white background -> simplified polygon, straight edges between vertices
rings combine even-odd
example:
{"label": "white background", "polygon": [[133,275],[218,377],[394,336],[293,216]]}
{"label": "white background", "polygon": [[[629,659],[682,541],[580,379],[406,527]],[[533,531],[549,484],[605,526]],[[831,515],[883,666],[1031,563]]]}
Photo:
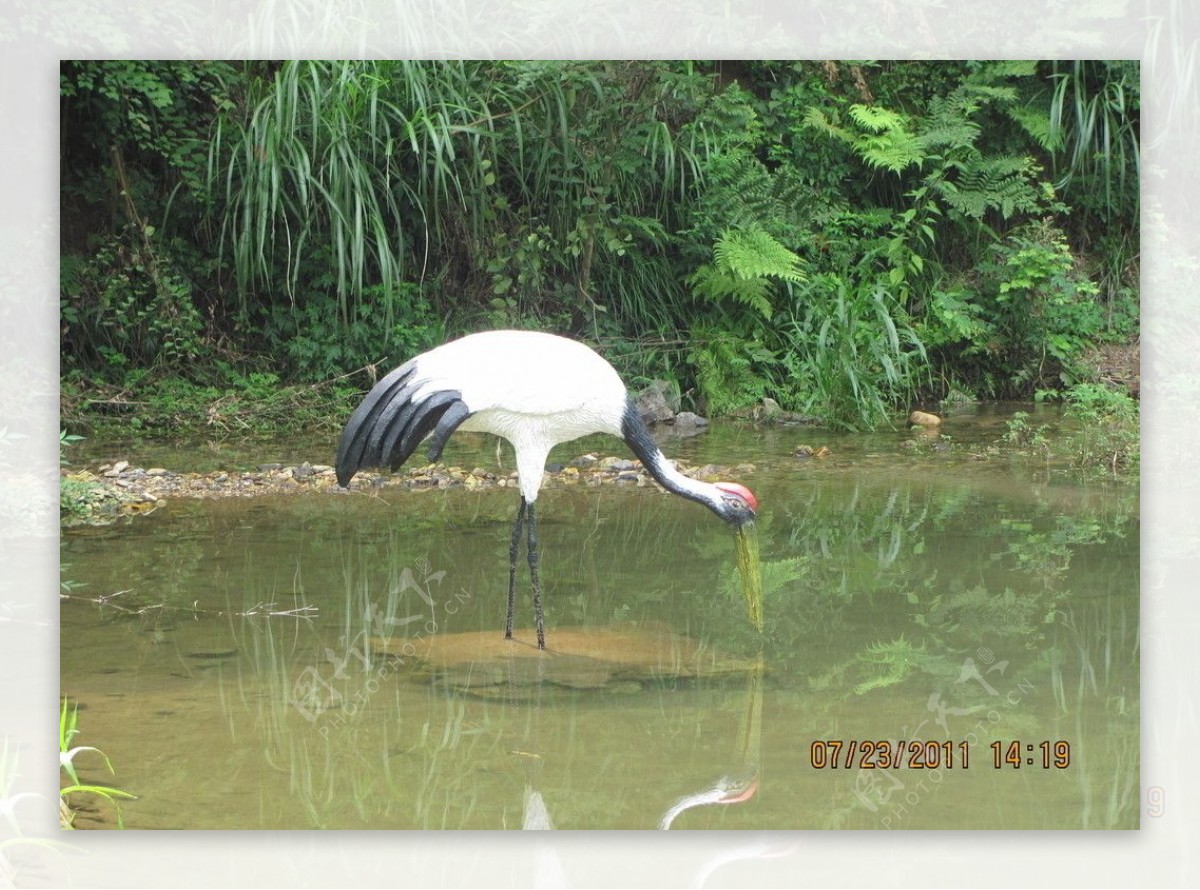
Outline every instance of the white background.
{"label": "white background", "polygon": [[[190,0],[9,0],[0,7],[0,735],[0,886],[730,886],[852,885],[925,886],[1156,886],[1198,884],[1197,686],[1200,645],[1200,470],[1196,446],[1200,311],[1196,135],[1200,129],[1200,16],[1191,0],[1077,0],[1057,2],[983,2],[968,0],[717,3],[701,0],[648,3],[472,0],[312,0],[245,2]],[[118,832],[57,831],[58,581],[57,454],[58,316],[58,60],[62,58],[354,57],[358,55],[585,58],[1139,58],[1143,60],[1143,349],[1142,828],[1139,832],[687,833]]]}

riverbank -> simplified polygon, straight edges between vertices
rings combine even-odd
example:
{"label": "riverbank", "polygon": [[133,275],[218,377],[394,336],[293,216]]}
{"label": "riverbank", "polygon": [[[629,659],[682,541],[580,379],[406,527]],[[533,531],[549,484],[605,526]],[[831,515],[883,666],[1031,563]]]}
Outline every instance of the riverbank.
{"label": "riverbank", "polygon": [[[141,467],[122,460],[82,469],[64,468],[60,516],[65,526],[107,524],[130,516],[152,512],[174,498],[199,499],[321,493],[377,493],[394,489],[429,490],[463,487],[468,489],[517,487],[517,472],[494,472],[481,467],[467,468],[433,463],[396,472],[363,471],[357,474],[347,489],[338,486],[333,466],[305,462],[298,465],[263,464],[253,471],[196,473],[174,471],[161,467]],[[658,486],[638,460],[585,453],[567,465],[549,464],[542,487],[619,485]],[[749,463],[727,466],[708,464],[696,466],[677,461],[677,468],[687,476],[707,481],[751,476],[756,467]]]}

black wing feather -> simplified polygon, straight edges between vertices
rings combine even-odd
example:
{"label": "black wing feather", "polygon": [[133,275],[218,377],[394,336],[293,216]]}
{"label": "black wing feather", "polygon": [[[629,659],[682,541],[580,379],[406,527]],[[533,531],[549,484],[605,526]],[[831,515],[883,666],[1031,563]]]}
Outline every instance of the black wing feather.
{"label": "black wing feather", "polygon": [[447,440],[457,427],[470,416],[471,412],[465,402],[459,400],[450,404],[442,415],[436,426],[427,456],[430,462],[434,462],[439,459]]}
{"label": "black wing feather", "polygon": [[407,409],[410,413],[414,406],[410,400],[412,396],[420,387],[422,380],[412,381],[396,392],[379,411],[373,422],[363,453],[361,462],[362,466],[383,466],[383,445],[392,426],[398,422],[401,426],[407,422],[404,413]]}
{"label": "black wing feather", "polygon": [[383,452],[393,470],[398,468],[413,452],[419,444],[434,428],[453,402],[461,401],[461,392],[454,390],[447,390],[434,393],[420,403],[404,430],[403,434],[394,450]]}
{"label": "black wing feather", "polygon": [[375,462],[371,465],[383,467],[388,465],[390,461],[389,456],[395,452],[399,441],[409,426],[413,417],[420,408],[422,400],[412,401],[410,397],[400,406],[400,410],[391,417],[384,432],[381,443],[374,452]]}
{"label": "black wing feather", "polygon": [[357,471],[365,466],[376,465],[364,460],[364,452],[368,444],[370,434],[380,413],[391,403],[393,396],[403,389],[415,370],[415,362],[411,361],[389,373],[374,386],[352,415],[343,432],[339,445],[336,461],[336,468],[339,484],[345,486]]}
{"label": "black wing feather", "polygon": [[438,391],[414,402],[413,397],[425,385],[414,362],[410,362],[380,380],[354,412],[346,426],[339,445],[336,470],[339,484],[345,487],[359,470],[367,467],[388,466],[394,470],[404,463],[424,438],[436,429],[435,439],[430,449],[430,460],[437,460],[449,436],[471,413],[458,390]]}

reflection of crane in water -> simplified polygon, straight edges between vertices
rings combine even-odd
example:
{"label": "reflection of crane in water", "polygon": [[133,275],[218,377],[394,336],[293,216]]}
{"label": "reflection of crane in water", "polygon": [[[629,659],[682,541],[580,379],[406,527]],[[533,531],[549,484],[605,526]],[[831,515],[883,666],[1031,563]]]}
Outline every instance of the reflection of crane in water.
{"label": "reflection of crane in water", "polygon": [[523,809],[522,830],[554,830],[554,826],[543,796],[531,786],[527,784],[525,788]]}
{"label": "reflection of crane in water", "polygon": [[686,810],[704,805],[742,803],[751,799],[758,790],[759,780],[757,773],[747,778],[740,779],[724,775],[711,787],[695,794],[680,797],[676,802],[663,816],[658,826],[659,829],[670,829],[673,821]]}
{"label": "reflection of crane in water", "polygon": [[[670,829],[677,818],[690,809],[711,805],[726,805],[744,803],[752,799],[760,788],[760,782],[763,662],[761,657],[749,675],[746,710],[743,714],[739,733],[742,761],[738,769],[719,778],[710,786],[698,792],[680,797],[662,816],[657,827],[663,830]],[[534,788],[531,780],[527,779],[524,797],[522,829],[554,830],[554,826],[545,801],[541,793]]]}
{"label": "reflection of crane in water", "polygon": [[[662,816],[658,829],[669,829],[676,818],[688,809],[705,805],[742,803],[752,798],[759,788],[759,777],[755,774],[741,779],[724,775],[711,787],[695,794],[683,796]],[[543,796],[527,784],[524,795],[522,830],[555,830]]]}
{"label": "reflection of crane in water", "polygon": [[657,828],[670,829],[676,818],[689,809],[708,805],[745,803],[753,798],[759,788],[760,781],[762,702],[762,682],[764,666],[761,654],[754,671],[750,673],[746,709],[743,715],[739,734],[742,763],[739,769],[723,776],[708,788],[698,792],[680,797],[664,814]]}
{"label": "reflection of crane in water", "polygon": [[[745,803],[755,797],[760,787],[762,694],[763,665],[761,659],[749,678],[746,707],[740,729],[741,766],[702,791],[681,797],[662,815],[658,827],[667,830],[689,809],[708,805]],[[692,886],[703,887],[718,869],[743,860],[766,859],[791,855],[798,847],[798,841],[780,839],[767,832],[739,833],[739,842],[731,845],[723,843],[717,845],[693,876]],[[535,846],[533,887],[567,886],[567,875],[554,841],[547,837]],[[522,829],[554,829],[545,799],[527,780],[524,799]]]}
{"label": "reflection of crane in water", "polygon": [[[800,846],[796,840],[781,840],[767,832],[739,833],[747,841],[718,847],[695,874],[692,886],[705,887],[714,872],[726,865],[744,860],[777,858],[793,853]],[[725,776],[707,791],[681,798],[662,818],[659,829],[668,829],[675,818],[689,808],[709,804],[728,804],[744,802],[754,796],[758,788],[758,775],[740,780]],[[547,838],[534,844],[533,878],[529,887],[568,887],[566,871],[553,842]],[[522,828],[526,830],[555,830],[542,795],[527,784],[525,791]]]}

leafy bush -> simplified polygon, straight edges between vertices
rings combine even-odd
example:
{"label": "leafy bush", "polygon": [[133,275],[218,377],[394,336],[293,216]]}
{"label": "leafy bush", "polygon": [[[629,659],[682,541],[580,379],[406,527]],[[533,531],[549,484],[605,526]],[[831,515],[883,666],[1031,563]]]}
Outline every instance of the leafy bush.
{"label": "leafy bush", "polygon": [[332,380],[370,363],[397,362],[451,335],[483,327],[524,327],[568,333],[602,345],[631,377],[671,378],[715,411],[734,410],[767,396],[846,426],[886,423],[912,401],[957,387],[979,395],[1020,396],[1085,380],[1078,357],[1090,342],[1137,336],[1137,183],[1140,91],[1135,63],[1024,61],[838,62],[501,61],[69,62],[62,67],[64,249],[61,298],[65,369],[101,383],[154,387],[163,373],[187,374],[198,385],[245,394],[216,363],[279,375],[279,382]]}
{"label": "leafy bush", "polygon": [[727,330],[712,328],[701,328],[693,331],[693,344],[689,354],[689,362],[694,366],[697,386],[702,400],[700,406],[706,413],[718,416],[761,402],[772,387],[768,369],[777,363],[774,354],[758,341],[744,338]]}
{"label": "leafy bush", "polygon": [[191,286],[168,252],[153,244],[153,232],[139,233],[134,226],[129,226],[102,242],[90,258],[62,264],[60,307],[63,351],[69,362],[77,366],[106,369],[113,378],[129,366],[186,371],[207,354],[204,321],[193,297]]}
{"label": "leafy bush", "polygon": [[1129,395],[1098,384],[1077,384],[1064,394],[1067,415],[1081,426],[1069,436],[1068,447],[1072,463],[1078,469],[1103,472],[1112,476],[1137,478],[1140,464],[1140,438],[1138,405]]}
{"label": "leafy bush", "polygon": [[306,381],[328,380],[367,365],[396,365],[440,342],[444,337],[442,325],[417,286],[408,283],[389,289],[377,285],[368,288],[346,322],[340,317],[338,304],[333,294],[310,295],[303,304],[293,308],[276,305],[263,328],[273,350],[286,359],[289,376]]}
{"label": "leafy bush", "polygon": [[990,248],[988,257],[979,264],[979,299],[986,322],[978,334],[982,335],[966,351],[979,356],[986,389],[995,395],[1027,395],[1033,390],[1074,384],[1083,374],[1077,362],[1088,345],[1096,340],[1104,325],[1104,314],[1096,299],[1097,285],[1075,273],[1075,263],[1062,233],[1050,223],[1038,222],[1017,229],[1008,237]]}
{"label": "leafy bush", "polygon": [[926,354],[890,286],[868,257],[856,266],[840,272],[815,275],[808,286],[801,287],[788,324],[790,349],[783,359],[801,411],[823,415],[830,423],[847,428],[869,428],[889,421],[897,406],[913,400],[921,375]]}

